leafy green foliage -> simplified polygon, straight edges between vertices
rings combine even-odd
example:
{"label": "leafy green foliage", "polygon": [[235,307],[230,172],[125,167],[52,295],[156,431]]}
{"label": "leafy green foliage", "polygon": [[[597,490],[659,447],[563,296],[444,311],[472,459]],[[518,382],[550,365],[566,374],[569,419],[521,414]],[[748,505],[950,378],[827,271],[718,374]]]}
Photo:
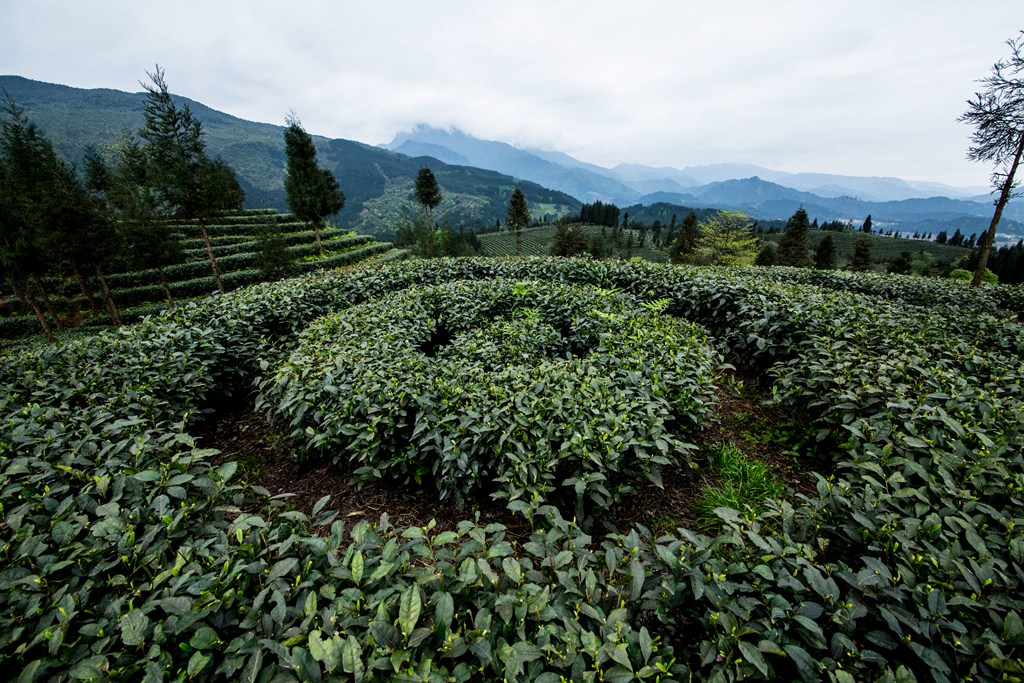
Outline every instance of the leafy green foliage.
{"label": "leafy green foliage", "polygon": [[[974,290],[946,281],[788,268],[704,269],[586,260],[440,259],[310,275],[185,304],[174,312],[58,349],[30,348],[0,358],[0,579],[0,655],[12,679],[61,680],[94,678],[232,680],[416,679],[421,680],[995,680],[1019,677],[1024,669],[1024,499],[1024,329],[1004,308],[1014,298],[1000,285]],[[775,399],[816,435],[821,461],[831,463],[813,492],[769,503],[763,512],[720,509],[721,529],[705,536],[685,529],[654,539],[641,527],[595,539],[545,505],[528,510],[534,531],[514,541],[502,526],[468,519],[449,531],[340,521],[324,499],[309,516],[288,510],[268,493],[234,481],[232,464],[214,465],[189,435],[198,413],[226,391],[249,392],[260,375],[293,359],[311,321],[360,306],[433,292],[499,279],[541,291],[589,292],[616,314],[642,316],[636,302],[664,301],[646,316],[697,320],[745,371],[773,381]],[[544,309],[540,300],[494,323],[509,326],[509,336],[488,346],[494,360],[523,352],[532,358],[559,341],[526,311]],[[481,303],[469,297],[457,305],[467,316]]]}
{"label": "leafy green foliage", "polygon": [[355,476],[413,482],[434,481],[442,497],[468,498],[480,490],[527,503],[570,500],[576,510],[606,507],[629,489],[629,480],[640,477],[659,482],[661,469],[690,447],[673,436],[696,428],[713,407],[712,378],[717,359],[702,330],[669,317],[653,315],[624,296],[589,288],[496,280],[412,290],[357,307],[314,323],[291,358],[265,385],[265,396],[311,453],[353,463]]}
{"label": "leafy green foliage", "polygon": [[[752,222],[744,213],[737,211],[723,211],[709,218],[698,226],[700,237],[692,261],[707,265],[723,265],[732,266],[752,264],[757,254],[757,238],[753,235]],[[686,219],[679,235],[682,239],[686,226]]]}

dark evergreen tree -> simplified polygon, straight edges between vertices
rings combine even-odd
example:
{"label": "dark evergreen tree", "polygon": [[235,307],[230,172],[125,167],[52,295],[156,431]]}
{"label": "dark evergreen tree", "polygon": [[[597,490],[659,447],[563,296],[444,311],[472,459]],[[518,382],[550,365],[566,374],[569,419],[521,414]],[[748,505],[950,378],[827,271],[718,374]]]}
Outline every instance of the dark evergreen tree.
{"label": "dark evergreen tree", "polygon": [[153,83],[142,83],[147,95],[143,107],[144,125],[138,135],[148,143],[145,148],[147,156],[147,182],[155,193],[162,209],[183,218],[197,219],[218,290],[223,292],[224,288],[206,227],[207,218],[219,211],[240,207],[244,197],[233,172],[228,176],[229,167],[221,160],[213,161],[207,156],[201,123],[192,113],[187,104],[177,107],[170,95],[163,72],[158,65],[153,73],[147,73]]}
{"label": "dark evergreen tree", "polygon": [[328,217],[336,214],[344,207],[345,197],[335,176],[329,170],[319,167],[313,138],[305,131],[296,115],[290,113],[286,119],[287,127],[284,132],[285,148],[288,161],[285,187],[291,212],[300,219],[312,225],[318,252],[323,255],[321,231]]}
{"label": "dark evergreen tree", "polygon": [[51,328],[31,287],[48,270],[48,260],[42,246],[42,230],[45,220],[39,207],[49,181],[49,173],[45,166],[52,149],[34,122],[29,121],[22,111],[12,100],[8,99],[0,133],[0,275],[9,282],[16,296],[26,308],[31,307],[48,339],[54,341]]}
{"label": "dark evergreen tree", "polygon": [[759,266],[771,266],[776,265],[777,259],[777,250],[774,243],[766,241],[762,245],[753,264]]}
{"label": "dark evergreen tree", "polygon": [[862,231],[866,234],[872,234],[872,218],[870,213],[866,218],[862,226]]}
{"label": "dark evergreen tree", "polygon": [[849,269],[855,271],[865,271],[872,270],[873,266],[872,261],[872,242],[871,238],[865,236],[856,240],[852,257],[848,265]]}
{"label": "dark evergreen tree", "polygon": [[[84,274],[95,274],[99,281],[113,324],[120,325],[119,315],[107,288],[104,273],[116,254],[116,241],[98,205],[88,194],[72,167],[57,156],[52,144],[13,102],[9,100],[0,138],[0,160],[4,169],[0,201],[5,207],[0,235],[0,260],[3,271],[19,299],[35,311],[45,333],[50,337],[50,329],[35,300],[33,289],[41,299],[54,325],[60,328],[65,324],[57,311],[43,276],[50,272],[74,277],[82,286]],[[77,305],[71,305],[73,317],[77,316]]]}
{"label": "dark evergreen tree", "polygon": [[781,239],[779,243],[776,261],[778,265],[801,267],[809,267],[813,264],[808,245],[808,236],[810,225],[806,211],[801,206],[787,222]]}
{"label": "dark evergreen tree", "polygon": [[946,244],[948,241],[948,235],[946,230],[942,230],[937,233],[935,240],[936,244]]}
{"label": "dark evergreen tree", "polygon": [[517,187],[513,192],[509,201],[507,209],[507,224],[510,229],[520,229],[528,226],[530,221],[530,214],[525,196],[521,189]]}
{"label": "dark evergreen tree", "polygon": [[530,215],[525,196],[520,188],[516,187],[512,194],[507,209],[507,219],[506,223],[509,229],[515,231],[516,249],[516,255],[522,255],[522,240],[521,229],[529,225]]}
{"label": "dark evergreen tree", "polygon": [[958,247],[963,246],[964,238],[958,227],[953,234],[949,239],[947,243],[949,246],[953,246]]}
{"label": "dark evergreen tree", "polygon": [[432,171],[428,167],[423,167],[419,169],[415,184],[415,195],[417,200],[424,208],[426,220],[431,226],[434,223],[432,215],[432,211],[442,202],[442,194],[436,179]]}
{"label": "dark evergreen tree", "polygon": [[669,250],[670,262],[675,263],[690,263],[695,255],[699,240],[698,219],[695,212],[691,211],[683,218],[678,235]]}
{"label": "dark evergreen tree", "polygon": [[280,278],[286,276],[295,261],[275,221],[260,226],[256,234],[257,247],[256,266],[265,277],[272,278]]}
{"label": "dark evergreen tree", "polygon": [[[183,261],[184,255],[179,234],[170,228],[168,223],[159,219],[152,194],[147,190],[146,175],[146,155],[138,141],[128,134],[115,144],[106,157],[95,150],[88,150],[84,160],[86,184],[98,199],[121,244],[121,255],[131,269],[140,270],[152,268],[157,270],[165,296],[173,307],[174,302],[165,268]],[[83,294],[92,299],[82,282]]]}
{"label": "dark evergreen tree", "polygon": [[815,253],[814,262],[814,267],[821,270],[834,269],[836,265],[836,251],[833,240],[831,235],[826,235],[819,243]]}
{"label": "dark evergreen tree", "polygon": [[908,274],[911,272],[913,263],[911,254],[907,251],[903,251],[889,263],[887,269],[889,273],[898,274]]}
{"label": "dark evergreen tree", "polygon": [[588,253],[590,246],[581,228],[574,225],[560,225],[556,226],[556,235],[549,253],[553,256],[570,257],[583,255]]}

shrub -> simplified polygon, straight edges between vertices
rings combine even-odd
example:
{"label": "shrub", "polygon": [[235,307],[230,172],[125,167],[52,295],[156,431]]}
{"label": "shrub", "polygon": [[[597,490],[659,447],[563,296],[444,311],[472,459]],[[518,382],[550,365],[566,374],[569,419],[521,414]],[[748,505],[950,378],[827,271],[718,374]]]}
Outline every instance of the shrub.
{"label": "shrub", "polygon": [[537,503],[568,498],[582,516],[584,505],[603,509],[628,489],[629,478],[644,477],[660,483],[660,469],[690,447],[673,436],[695,430],[713,407],[712,377],[717,357],[700,328],[646,310],[619,294],[594,288],[496,280],[413,289],[330,316],[313,324],[292,356],[265,385],[266,397],[310,451],[353,463],[355,476],[417,482],[433,479],[443,499],[499,489],[503,498]]}

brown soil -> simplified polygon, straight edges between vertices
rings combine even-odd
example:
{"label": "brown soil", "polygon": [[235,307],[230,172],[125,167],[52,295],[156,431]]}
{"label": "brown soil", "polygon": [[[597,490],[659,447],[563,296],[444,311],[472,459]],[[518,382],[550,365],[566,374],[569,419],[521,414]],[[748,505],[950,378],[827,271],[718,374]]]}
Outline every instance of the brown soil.
{"label": "brown soil", "polygon": [[[331,496],[324,510],[337,510],[341,519],[365,519],[376,522],[384,513],[395,526],[424,526],[435,519],[435,531],[454,529],[459,521],[479,515],[481,523],[499,522],[505,525],[513,538],[529,535],[529,526],[522,517],[506,510],[503,503],[485,498],[460,507],[453,501],[438,501],[436,490],[383,483],[355,483],[342,466],[326,463],[296,466],[280,430],[250,408],[224,407],[195,434],[202,446],[221,450],[221,461],[234,460],[239,463],[239,479],[265,489],[285,506],[309,515],[322,496]],[[721,388],[717,418],[695,439],[700,451],[692,451],[691,463],[663,473],[663,487],[642,481],[605,515],[596,531],[625,530],[640,522],[656,536],[674,531],[677,527],[698,528],[701,521],[693,505],[707,481],[714,480],[699,452],[724,442],[736,444],[746,455],[767,461],[792,492],[814,493],[814,478],[809,468],[815,463],[797,462],[777,436],[786,433],[780,409],[764,405],[768,393],[756,385],[737,393]]]}

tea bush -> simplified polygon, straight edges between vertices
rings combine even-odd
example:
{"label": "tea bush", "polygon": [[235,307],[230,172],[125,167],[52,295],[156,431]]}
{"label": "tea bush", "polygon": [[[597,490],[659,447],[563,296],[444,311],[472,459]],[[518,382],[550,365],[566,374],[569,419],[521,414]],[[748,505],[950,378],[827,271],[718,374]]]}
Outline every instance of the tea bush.
{"label": "tea bush", "polygon": [[409,289],[322,319],[312,324],[288,362],[266,384],[267,399],[312,453],[352,463],[355,477],[435,483],[442,499],[498,490],[503,498],[528,501],[573,500],[576,512],[605,508],[631,489],[628,480],[642,477],[660,484],[660,470],[692,447],[678,438],[695,430],[714,407],[713,374],[719,360],[701,328],[641,307],[629,297],[606,290],[529,281],[487,280]]}
{"label": "tea bush", "polygon": [[[786,269],[728,270],[585,261],[468,259],[396,263],[257,285],[170,311],[128,328],[51,349],[29,348],[0,358],[0,656],[7,677],[25,680],[641,680],[1013,680],[1024,676],[1024,423],[1024,330],[996,299],[935,301],[943,290],[912,292],[913,282],[844,275],[815,286]],[[512,543],[501,526],[467,520],[451,531],[345,523],[321,500],[309,519],[260,490],[234,481],[232,464],[214,465],[188,434],[197,419],[227,392],[247,394],[316,343],[304,333],[316,319],[341,320],[354,305],[402,318],[391,303],[441,285],[472,292],[469,282],[495,279],[588,291],[607,307],[623,304],[625,317],[684,318],[702,326],[734,364],[771,382],[776,400],[814,431],[830,470],[819,474],[816,493],[769,503],[764,512],[719,509],[722,526],[704,535],[684,529],[653,540],[642,527],[594,539],[546,505],[523,509],[535,527],[528,540]],[[522,351],[533,360],[564,349],[532,304],[506,317],[509,343],[480,350],[493,366]],[[665,300],[658,317],[638,304]],[[464,345],[482,344],[469,329]]]}

